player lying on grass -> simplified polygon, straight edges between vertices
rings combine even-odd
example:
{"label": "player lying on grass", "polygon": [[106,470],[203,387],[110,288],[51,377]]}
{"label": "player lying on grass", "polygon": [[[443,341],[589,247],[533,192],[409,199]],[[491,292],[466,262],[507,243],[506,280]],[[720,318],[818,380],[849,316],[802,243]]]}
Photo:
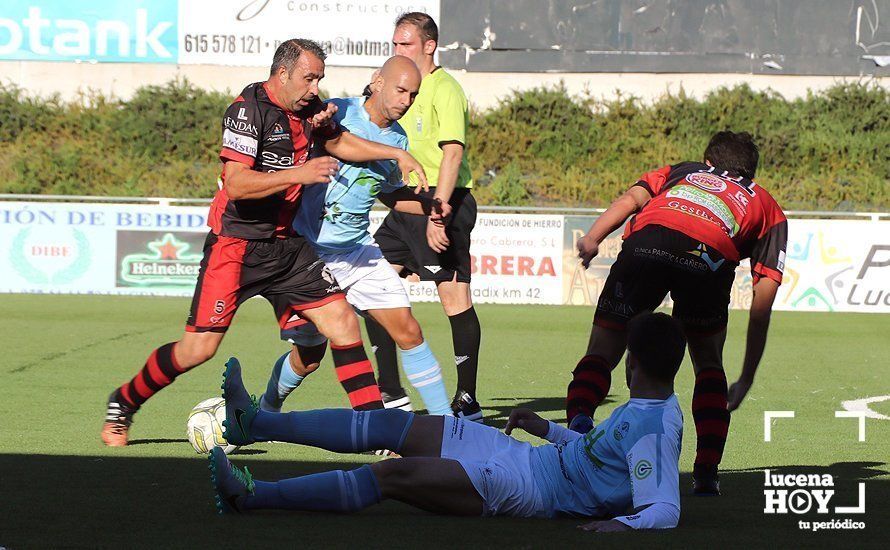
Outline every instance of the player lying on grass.
{"label": "player lying on grass", "polygon": [[[419,416],[397,409],[366,411],[335,409],[279,413],[261,411],[242,385],[240,367],[234,357],[227,364],[222,387],[227,405],[224,436],[233,445],[273,440],[309,445],[336,452],[358,452],[386,447],[400,453],[404,458],[383,461],[348,471],[337,470],[273,482],[254,481],[248,471],[233,466],[219,447],[211,452],[210,467],[220,512],[277,509],[338,512],[354,512],[387,499],[395,499],[432,512],[468,516],[554,517],[558,515],[605,518],[582,526],[597,531],[676,527],[680,513],[678,465],[682,433],[682,415],[672,384],[684,356],[685,341],[677,322],[663,313],[645,313],[630,321],[626,370],[630,399],[596,429],[583,436],[546,420],[526,408],[512,411],[504,434],[494,428],[453,416]],[[517,427],[552,443],[536,447],[508,436]]]}
{"label": "player lying on grass", "polygon": [[[625,351],[627,321],[637,312],[656,309],[669,291],[674,302],[672,315],[682,323],[695,373],[692,407],[698,444],[693,473],[694,494],[719,495],[718,471],[728,432],[731,411],[738,407],[751,386],[765,346],[772,305],[783,276],[788,224],[780,207],[767,191],[754,183],[759,154],[750,134],[725,131],[715,134],[704,152],[704,162],[684,162],[649,172],[609,207],[577,245],[584,267],[598,254],[599,244],[633,214],[624,231],[624,242],[598,300],[586,356],[577,363],[567,394],[567,414],[570,428],[583,432],[592,426],[592,414],[609,392],[612,371]],[[750,258],[753,289],[744,362],[740,378],[728,389],[722,361],[731,289],[738,264],[742,258]]]}
{"label": "player lying on grass", "polygon": [[[387,331],[399,347],[407,377],[420,394],[429,412],[433,414],[452,414],[440,368],[413,315],[408,297],[397,273],[386,260],[369,232],[369,214],[376,198],[397,210],[444,220],[450,210],[449,205],[408,190],[395,160],[362,163],[342,163],[331,184],[318,184],[304,189],[301,206],[294,219],[294,229],[311,244],[346,294],[347,301],[358,310],[367,314]],[[330,100],[337,108],[334,119],[343,129],[364,139],[405,150],[408,144],[405,132],[397,122],[412,104],[422,80],[416,65],[406,57],[396,56],[389,59],[375,76],[367,97]],[[282,338],[295,344],[295,352],[288,351],[277,360],[260,405],[263,410],[279,412],[284,400],[309,374],[317,369],[327,347],[327,338],[311,323],[282,332]],[[354,376],[347,366],[336,370],[341,379]]]}

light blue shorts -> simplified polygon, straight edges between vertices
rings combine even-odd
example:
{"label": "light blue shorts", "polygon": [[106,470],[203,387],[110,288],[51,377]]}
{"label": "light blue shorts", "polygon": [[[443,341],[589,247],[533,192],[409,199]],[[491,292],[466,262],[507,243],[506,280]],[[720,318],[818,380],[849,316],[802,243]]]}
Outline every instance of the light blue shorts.
{"label": "light blue shorts", "polygon": [[475,488],[484,501],[483,516],[503,515],[517,517],[550,517],[544,509],[543,498],[535,483],[531,465],[532,444],[515,439],[490,426],[445,415],[441,457],[458,461],[468,475]]}

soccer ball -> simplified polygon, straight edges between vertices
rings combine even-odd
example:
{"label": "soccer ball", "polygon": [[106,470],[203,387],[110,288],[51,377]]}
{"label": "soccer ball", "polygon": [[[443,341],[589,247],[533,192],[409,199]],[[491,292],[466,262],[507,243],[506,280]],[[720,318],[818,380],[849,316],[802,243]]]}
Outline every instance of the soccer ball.
{"label": "soccer ball", "polygon": [[189,415],[187,422],[187,438],[197,453],[202,454],[207,454],[215,447],[222,447],[225,453],[229,454],[239,447],[228,444],[224,438],[222,422],[225,418],[225,401],[221,396],[202,401],[195,406]]}

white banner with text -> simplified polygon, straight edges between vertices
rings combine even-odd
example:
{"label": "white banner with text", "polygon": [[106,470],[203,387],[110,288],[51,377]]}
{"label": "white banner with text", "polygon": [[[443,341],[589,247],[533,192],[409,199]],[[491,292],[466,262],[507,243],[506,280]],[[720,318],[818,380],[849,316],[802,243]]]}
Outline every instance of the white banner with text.
{"label": "white banner with text", "polygon": [[[23,202],[0,202],[0,293],[56,293],[191,296],[197,278],[207,231],[206,223],[207,207],[188,207],[118,204]],[[574,253],[576,241],[596,218],[583,216],[499,214],[480,214],[472,236],[472,292],[476,303],[593,305],[621,247],[620,234],[613,234],[600,246],[600,256],[584,271]],[[785,280],[776,299],[775,310],[813,311],[890,312],[890,221],[816,220],[790,220]],[[746,263],[742,262],[731,290],[731,308],[746,309],[751,303],[751,276]],[[404,282],[412,301],[436,301],[435,285],[409,279]],[[372,231],[382,222],[385,211],[372,212]]]}

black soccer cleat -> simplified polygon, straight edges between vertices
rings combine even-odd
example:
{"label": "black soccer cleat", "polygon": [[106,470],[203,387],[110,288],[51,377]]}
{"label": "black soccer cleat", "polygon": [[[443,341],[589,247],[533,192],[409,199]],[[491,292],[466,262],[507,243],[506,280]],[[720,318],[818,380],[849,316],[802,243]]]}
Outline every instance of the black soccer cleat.
{"label": "black soccer cleat", "polygon": [[452,401],[451,408],[454,416],[465,420],[483,423],[483,413],[479,404],[473,396],[464,390],[459,390]]}
{"label": "black soccer cleat", "polygon": [[411,413],[413,410],[412,404],[410,398],[403,389],[397,392],[389,393],[390,392],[381,391],[381,396],[385,409],[400,409]]}
{"label": "black soccer cleat", "polygon": [[718,469],[716,465],[703,465],[695,464],[693,472],[693,494],[696,496],[720,496]]}

